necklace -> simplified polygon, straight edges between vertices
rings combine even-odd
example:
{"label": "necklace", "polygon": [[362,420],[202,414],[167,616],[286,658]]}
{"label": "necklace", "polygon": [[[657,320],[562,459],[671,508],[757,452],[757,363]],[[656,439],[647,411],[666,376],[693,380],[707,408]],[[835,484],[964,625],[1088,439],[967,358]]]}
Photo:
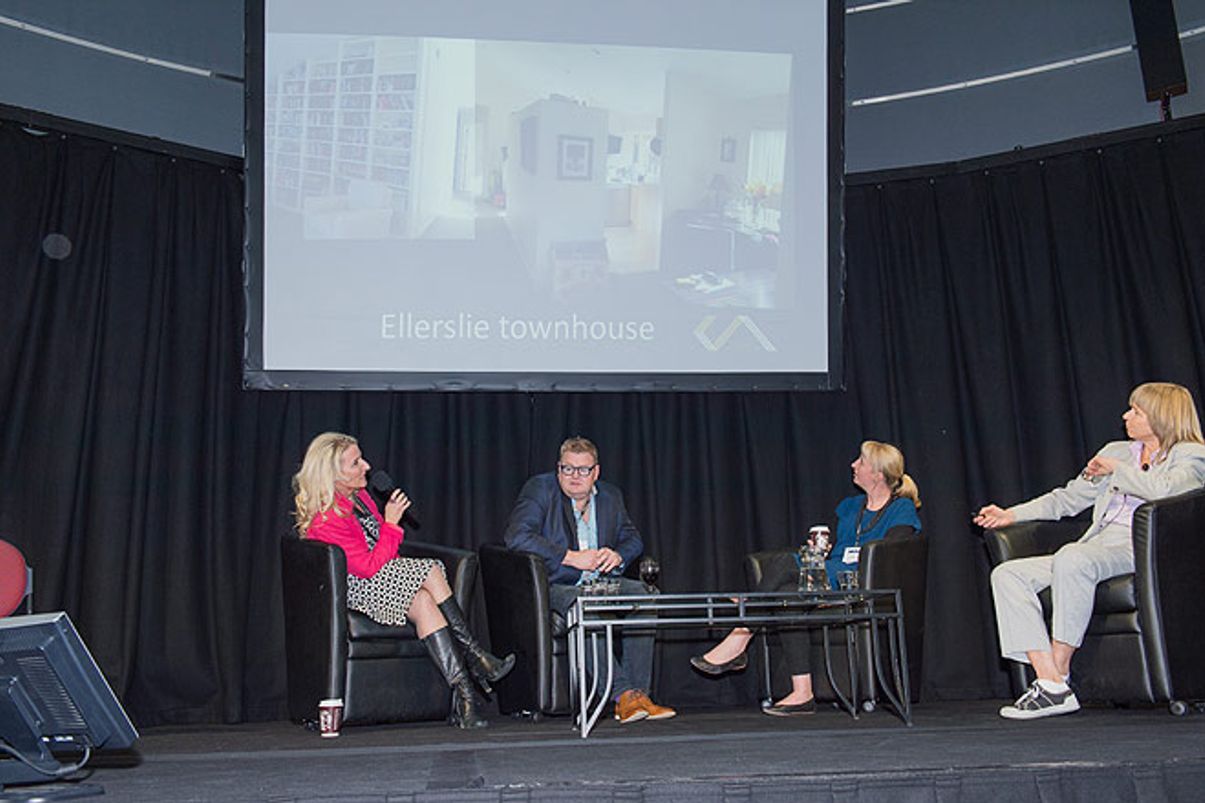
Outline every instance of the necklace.
{"label": "necklace", "polygon": [[1161,452],[1161,449],[1149,447],[1149,444],[1143,443],[1139,458],[1140,466],[1142,471],[1149,471],[1153,463],[1155,463]]}

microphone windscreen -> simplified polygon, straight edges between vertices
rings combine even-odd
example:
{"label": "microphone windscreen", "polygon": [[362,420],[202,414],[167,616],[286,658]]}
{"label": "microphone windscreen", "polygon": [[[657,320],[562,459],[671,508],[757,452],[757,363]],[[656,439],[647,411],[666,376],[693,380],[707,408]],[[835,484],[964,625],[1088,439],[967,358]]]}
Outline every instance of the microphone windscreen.
{"label": "microphone windscreen", "polygon": [[385,471],[377,470],[372,472],[369,482],[371,489],[384,496],[388,497],[397,486]]}
{"label": "microphone windscreen", "polygon": [[[373,470],[369,479],[369,487],[379,508],[383,510],[397,487],[393,480],[384,470]],[[417,529],[422,527],[411,506],[403,515],[402,522]]]}

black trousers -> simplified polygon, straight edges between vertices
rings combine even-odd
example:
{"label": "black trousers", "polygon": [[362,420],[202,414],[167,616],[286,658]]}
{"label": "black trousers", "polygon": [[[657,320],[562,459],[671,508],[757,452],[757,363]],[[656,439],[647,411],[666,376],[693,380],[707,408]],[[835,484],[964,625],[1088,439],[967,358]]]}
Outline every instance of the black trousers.
{"label": "black trousers", "polygon": [[[798,626],[785,626],[780,628],[772,628],[767,632],[773,647],[775,640],[780,644],[789,673],[793,676],[811,674],[811,640],[810,629]],[[755,590],[766,592],[794,591],[798,588],[799,576],[799,569],[792,553],[785,553],[775,556],[764,565],[762,578]]]}

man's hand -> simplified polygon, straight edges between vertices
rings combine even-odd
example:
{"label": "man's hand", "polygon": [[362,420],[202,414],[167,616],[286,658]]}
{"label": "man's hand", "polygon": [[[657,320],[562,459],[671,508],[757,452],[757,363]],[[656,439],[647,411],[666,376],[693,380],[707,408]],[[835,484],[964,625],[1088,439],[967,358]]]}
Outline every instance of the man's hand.
{"label": "man's hand", "polygon": [[602,560],[602,550],[591,550],[567,550],[562,561],[563,564],[584,571],[591,571],[599,568]]}
{"label": "man's hand", "polygon": [[616,551],[607,546],[599,549],[589,550],[567,550],[562,561],[563,564],[584,571],[596,570],[604,574],[608,573],[623,563],[623,557]]}
{"label": "man's hand", "polygon": [[604,574],[609,573],[623,563],[623,557],[616,551],[608,547],[604,547],[596,551],[601,555],[601,560],[598,566],[598,570]]}

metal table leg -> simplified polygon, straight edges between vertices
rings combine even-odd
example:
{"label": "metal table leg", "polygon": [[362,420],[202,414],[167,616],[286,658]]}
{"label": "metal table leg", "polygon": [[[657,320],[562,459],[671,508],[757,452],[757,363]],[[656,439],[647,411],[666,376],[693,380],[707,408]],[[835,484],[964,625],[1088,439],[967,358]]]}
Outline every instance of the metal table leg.
{"label": "metal table leg", "polygon": [[762,708],[768,707],[773,704],[772,672],[770,651],[768,642],[769,634],[767,628],[762,628],[759,635],[762,653],[763,684],[764,696],[762,702]]}
{"label": "metal table leg", "polygon": [[853,624],[846,624],[845,629],[847,660],[847,665],[850,681],[850,696],[851,714],[854,719],[858,719],[860,710],[858,685],[859,681],[857,639],[857,626]]}
{"label": "metal table leg", "polygon": [[[598,633],[591,633],[592,663],[593,669],[592,676],[593,680],[588,701],[582,708],[581,738],[586,738],[605,710],[613,687],[614,663],[614,625],[608,622],[605,626],[606,682],[594,708],[590,711],[589,704],[593,702],[598,686],[598,681],[600,674],[600,662],[598,648]],[[584,678],[581,687],[585,688]]]}
{"label": "metal table leg", "polygon": [[[905,649],[903,617],[897,593],[895,611],[889,615],[878,614],[871,604],[870,615],[872,662],[879,685],[886,699],[895,709],[906,725],[911,726],[911,711],[906,648]],[[882,651],[879,641],[879,625],[882,618],[886,618],[889,656],[894,684],[886,682],[882,665]]]}
{"label": "metal table leg", "polygon": [[[854,719],[858,719],[858,712],[853,702],[844,695],[834,677],[831,659],[831,647],[828,624],[821,625],[824,653],[826,675],[830,685],[836,695],[841,706],[847,710]],[[856,684],[856,680],[851,670],[851,684]],[[847,648],[847,656],[851,653]]]}
{"label": "metal table leg", "polygon": [[584,628],[581,621],[580,605],[576,602],[567,613],[567,626],[568,640],[571,707],[576,709],[573,725],[580,726],[584,724],[588,701],[586,693],[585,670]]}

